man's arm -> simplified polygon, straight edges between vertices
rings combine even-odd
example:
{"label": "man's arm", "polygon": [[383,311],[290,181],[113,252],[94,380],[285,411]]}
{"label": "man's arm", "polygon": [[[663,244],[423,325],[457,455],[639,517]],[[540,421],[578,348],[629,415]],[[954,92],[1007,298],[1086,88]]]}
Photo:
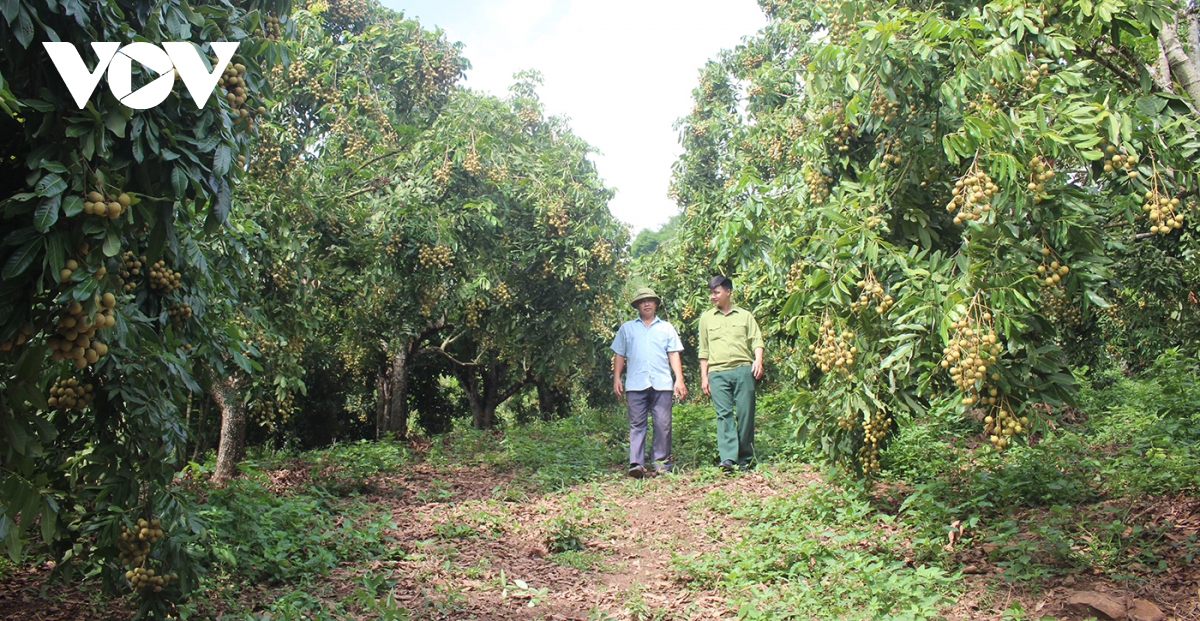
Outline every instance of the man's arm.
{"label": "man's arm", "polygon": [[764,372],[763,362],[764,344],[760,328],[752,314],[749,319],[749,325],[748,336],[749,344],[754,352],[754,361],[752,364],[752,374],[756,380],[761,379]]}
{"label": "man's arm", "polygon": [[701,384],[702,392],[707,396],[711,396],[710,391],[708,375],[708,360],[704,358],[699,359],[701,375]]}
{"label": "man's arm", "polygon": [[617,397],[623,397],[623,386],[621,377],[625,364],[625,357],[619,354],[614,354],[613,363],[614,379],[613,390]]}
{"label": "man's arm", "polygon": [[680,351],[668,352],[668,357],[671,368],[675,376],[674,393],[675,397],[681,401],[687,397],[687,389],[683,377]]}

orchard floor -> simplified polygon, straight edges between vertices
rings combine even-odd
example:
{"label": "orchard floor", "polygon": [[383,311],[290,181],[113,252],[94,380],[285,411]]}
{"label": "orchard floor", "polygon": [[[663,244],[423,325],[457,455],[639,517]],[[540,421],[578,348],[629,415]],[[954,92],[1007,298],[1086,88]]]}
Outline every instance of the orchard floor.
{"label": "orchard floor", "polygon": [[[420,462],[404,472],[376,478],[362,500],[389,507],[397,528],[387,534],[394,542],[390,556],[365,563],[339,566],[325,579],[310,582],[304,589],[330,604],[361,596],[365,583],[374,590],[375,604],[352,607],[360,619],[402,618],[439,620],[496,619],[565,620],[736,619],[747,594],[697,587],[676,561],[691,554],[719,558],[741,544],[747,523],[718,508],[713,499],[771,500],[823,482],[817,471],[805,466],[767,467],[745,474],[725,475],[712,468],[642,480],[623,478],[618,473],[547,495],[529,494],[515,476],[486,467],[439,468]],[[1064,604],[1075,591],[1104,591],[1117,598],[1140,598],[1157,604],[1167,619],[1200,620],[1200,559],[1188,569],[1121,583],[1102,575],[1082,573],[1019,586],[1007,582],[982,550],[949,548],[953,565],[968,573],[952,573],[938,611],[945,619],[1084,619],[1092,616]],[[121,601],[105,601],[85,588],[44,585],[45,566],[16,569],[0,585],[0,620],[57,620],[130,618],[131,609]],[[282,618],[261,615],[287,588],[277,585],[205,594],[198,618]],[[1195,536],[1200,529],[1200,500],[1185,497],[1149,499],[1145,513],[1169,513],[1181,536]],[[292,469],[269,473],[278,494],[309,483]],[[892,553],[907,564],[902,548]],[[821,618],[810,613],[793,618]]]}

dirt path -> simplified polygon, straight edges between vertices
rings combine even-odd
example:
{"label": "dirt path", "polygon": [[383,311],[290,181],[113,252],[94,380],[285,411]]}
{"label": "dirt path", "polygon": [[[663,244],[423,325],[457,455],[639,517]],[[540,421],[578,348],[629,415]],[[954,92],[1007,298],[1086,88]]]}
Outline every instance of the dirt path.
{"label": "dirt path", "polygon": [[[715,553],[737,530],[725,517],[704,508],[703,497],[717,489],[729,494],[775,495],[798,482],[753,473],[736,477],[710,478],[666,476],[639,481],[616,477],[524,502],[506,502],[479,494],[480,486],[471,482],[488,478],[478,470],[462,469],[442,473],[424,472],[424,484],[415,481],[408,494],[393,505],[393,516],[400,527],[395,534],[404,557],[381,567],[396,579],[397,598],[420,619],[547,619],[551,620],[634,619],[735,619],[724,597],[714,592],[695,592],[685,588],[671,568],[673,554]],[[493,496],[503,496],[514,482],[491,475]],[[556,555],[555,548],[579,549]]]}

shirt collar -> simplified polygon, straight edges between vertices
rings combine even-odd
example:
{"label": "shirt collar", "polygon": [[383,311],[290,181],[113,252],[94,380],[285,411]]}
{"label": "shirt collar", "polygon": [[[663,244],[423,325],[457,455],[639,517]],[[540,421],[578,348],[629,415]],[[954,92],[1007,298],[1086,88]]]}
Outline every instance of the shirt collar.
{"label": "shirt collar", "polygon": [[[656,315],[650,325],[645,327],[651,327],[657,323],[663,321]],[[633,321],[644,326],[646,325],[640,317],[634,319]]]}

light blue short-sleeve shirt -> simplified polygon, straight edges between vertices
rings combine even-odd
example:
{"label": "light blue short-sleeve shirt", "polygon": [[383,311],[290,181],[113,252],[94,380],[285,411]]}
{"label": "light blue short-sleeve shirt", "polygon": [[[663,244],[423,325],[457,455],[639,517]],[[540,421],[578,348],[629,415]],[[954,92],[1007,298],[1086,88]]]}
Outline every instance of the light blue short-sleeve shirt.
{"label": "light blue short-sleeve shirt", "polygon": [[682,352],[683,345],[675,329],[670,323],[656,317],[648,327],[640,318],[624,323],[619,329],[610,348],[617,354],[627,359],[626,370],[625,391],[634,391],[650,389],[665,391],[673,390],[673,384],[667,353],[672,352]]}

